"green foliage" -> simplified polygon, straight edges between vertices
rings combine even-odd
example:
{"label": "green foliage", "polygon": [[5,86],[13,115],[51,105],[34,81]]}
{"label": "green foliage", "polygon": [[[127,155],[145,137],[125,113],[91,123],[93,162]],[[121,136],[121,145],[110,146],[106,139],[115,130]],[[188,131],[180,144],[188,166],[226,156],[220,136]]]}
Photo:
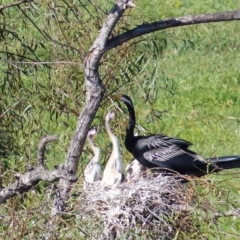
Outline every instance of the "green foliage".
{"label": "green foliage", "polygon": [[[116,92],[128,94],[133,98],[136,109],[139,133],[162,132],[169,135],[186,139],[194,143],[193,149],[206,157],[239,154],[240,127],[239,122],[240,110],[239,83],[240,79],[239,42],[239,23],[229,22],[191,26],[167,30],[141,37],[108,52],[103,58],[99,69],[107,95]],[[50,1],[46,0],[9,8],[3,11],[0,20],[0,57],[1,61],[0,72],[0,169],[4,185],[14,181],[14,172],[24,172],[26,165],[36,163],[37,146],[39,138],[45,134],[59,134],[60,141],[48,147],[46,164],[49,168],[64,161],[78,116],[83,104],[85,91],[82,60],[92,44],[113,1]],[[236,239],[240,226],[239,219],[220,217],[216,226],[211,210],[217,208],[222,212],[239,206],[237,182],[240,174],[227,173],[211,176],[212,185],[204,184],[197,188],[196,211],[191,219],[183,219],[183,226],[179,226],[179,230],[176,239],[221,239],[220,234],[225,234],[226,238]],[[1,215],[7,217],[0,228],[5,235],[0,236],[7,239],[39,239],[46,226],[50,211],[42,206],[48,184],[41,183],[37,187],[37,193],[10,200],[1,211]],[[238,8],[239,1],[187,1],[171,0],[164,2],[154,1],[136,1],[137,8],[127,11],[112,34],[114,36],[141,23],[178,16],[200,13],[233,10]],[[104,117],[109,108],[113,108],[121,120],[114,122],[114,128],[122,147],[125,133],[126,117],[124,112],[119,111],[119,105],[104,98],[94,122],[101,131],[95,140],[102,150],[102,163],[103,167],[111,150],[109,141],[104,130]],[[56,239],[85,239],[84,230],[88,229],[84,220],[71,218],[67,220],[59,218],[60,231],[56,231]],[[79,173],[81,173],[91,154],[87,146],[82,156]],[[122,151],[125,163],[132,159],[123,146]],[[4,5],[10,2],[5,0],[0,3]],[[202,202],[206,203],[207,208],[203,209]]]}

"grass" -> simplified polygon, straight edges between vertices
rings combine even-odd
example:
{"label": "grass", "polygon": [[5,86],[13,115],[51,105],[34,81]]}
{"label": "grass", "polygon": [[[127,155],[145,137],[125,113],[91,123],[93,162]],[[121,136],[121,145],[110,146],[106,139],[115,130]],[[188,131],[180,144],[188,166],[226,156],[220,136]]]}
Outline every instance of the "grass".
{"label": "grass", "polygon": [[[217,23],[171,29],[151,35],[157,39],[166,38],[167,46],[159,55],[152,57],[148,54],[149,60],[140,74],[133,78],[131,83],[118,90],[133,97],[136,110],[138,124],[144,127],[148,132],[157,133],[163,133],[188,140],[194,143],[192,149],[206,157],[239,154],[240,130],[240,99],[239,95],[240,87],[240,63],[239,22],[230,22],[226,23]],[[44,92],[42,88],[42,95],[25,95],[26,107],[32,102],[36,107],[21,115],[26,119],[25,124],[17,136],[20,146],[24,146],[19,157],[11,156],[9,163],[12,170],[4,174],[4,185],[8,184],[6,176],[13,176],[14,171],[23,170],[25,165],[34,163],[36,158],[38,138],[43,134],[48,133],[60,135],[60,141],[49,146],[47,154],[47,163],[49,168],[64,161],[66,152],[76,123],[77,118],[70,113],[70,117],[52,115],[47,111],[42,110]],[[155,0],[151,1],[136,1],[137,8],[127,12],[129,25],[133,27],[140,24],[144,21],[149,22],[154,20],[199,13],[234,10],[239,8],[239,1],[172,1],[161,2]],[[221,211],[239,207],[239,170],[234,170],[205,177],[213,184],[200,187],[196,186],[199,192],[198,201],[209,202],[218,207]],[[16,230],[16,238],[19,229],[27,228],[23,231],[27,232],[35,228],[43,231],[42,223],[48,216],[41,220],[41,211],[34,210],[42,207],[41,202],[45,197],[44,193],[46,188],[45,184],[40,184],[37,195],[30,193],[28,197],[23,197],[20,202],[13,200],[9,202],[1,214],[15,215],[18,222]],[[22,77],[25,88],[34,88],[35,81],[44,85],[54,97],[54,89],[58,90],[61,96],[65,96],[65,91],[71,93],[71,86],[68,81],[69,77],[77,83],[80,74],[80,86],[82,81],[81,71],[66,65],[50,70],[42,68],[35,72],[34,79],[31,75]],[[204,223],[204,217],[196,214],[194,221],[202,225],[202,235],[208,239],[237,239],[240,226],[240,221],[236,218],[220,218],[217,226],[211,221]],[[100,108],[94,123],[100,127],[100,132],[96,139],[96,144],[102,148],[102,159],[103,167],[111,148],[103,126],[103,119],[109,107],[115,109],[119,119],[126,117],[125,113],[120,113],[115,107],[115,103],[108,103],[106,108]],[[131,160],[131,155],[124,149],[125,121],[118,120],[114,122],[115,133],[119,136],[125,164]],[[51,59],[53,49],[49,43],[45,45],[52,50],[41,49],[36,51],[39,58],[46,60]],[[82,168],[87,162],[91,154],[87,146],[81,159],[80,174]],[[30,216],[24,217],[26,219],[21,226],[21,209],[29,208]],[[93,33],[87,38],[86,45],[90,44],[97,32],[97,27],[93,27]],[[141,51],[145,53],[147,48],[140,44],[133,55]],[[200,239],[192,233],[187,234],[183,239]],[[54,82],[52,89],[48,86],[48,73]],[[70,221],[62,223],[69,228],[74,228],[74,223]],[[75,107],[70,96],[66,101],[71,108]],[[95,20],[86,15],[86,19],[92,24],[96,24]],[[80,96],[85,89],[81,85],[77,92]],[[81,45],[85,43],[80,39],[72,44]],[[67,236],[68,232],[64,227],[61,237]],[[11,220],[4,225],[9,229]],[[60,59],[65,59],[64,54],[60,54]],[[80,227],[81,223],[77,218],[76,222]],[[69,25],[70,29],[75,29],[74,25]],[[26,35],[26,31],[24,27],[21,31]],[[53,109],[57,108],[50,100]],[[22,90],[15,94],[21,96]],[[122,73],[120,80],[125,80]],[[82,110],[79,104],[77,111]],[[36,29],[30,34],[34,36]],[[38,233],[31,232],[36,237]],[[150,97],[145,96],[149,91]],[[82,29],[84,34],[87,29]],[[112,0],[108,4],[112,6]],[[35,221],[36,225],[30,225]],[[123,73],[126,68],[122,67]]]}

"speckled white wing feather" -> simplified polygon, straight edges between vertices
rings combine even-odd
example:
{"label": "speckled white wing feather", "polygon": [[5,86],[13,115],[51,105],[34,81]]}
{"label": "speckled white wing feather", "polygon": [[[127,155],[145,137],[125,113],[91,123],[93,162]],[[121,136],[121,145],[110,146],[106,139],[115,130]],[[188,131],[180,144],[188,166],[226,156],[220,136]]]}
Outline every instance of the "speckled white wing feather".
{"label": "speckled white wing feather", "polygon": [[[200,161],[205,162],[204,158],[203,158],[199,155],[196,154],[188,149],[188,148],[191,144],[190,142],[180,139],[173,138],[163,135],[156,135],[151,137],[143,140],[147,146],[147,150],[145,147],[145,151],[143,154],[144,158],[148,161],[158,166],[162,166],[167,161],[179,156],[184,155],[188,155],[192,157],[192,158]],[[140,140],[140,144],[141,146],[141,142]]]}
{"label": "speckled white wing feather", "polygon": [[144,139],[144,144],[148,146],[149,149],[159,148],[166,147],[173,145],[181,146],[181,147],[186,149],[187,148],[193,144],[191,142],[180,139],[174,138],[169,137],[165,135],[154,135],[149,137],[148,137]]}
{"label": "speckled white wing feather", "polygon": [[171,145],[167,147],[158,148],[154,149],[148,151],[143,154],[144,158],[150,162],[151,162],[156,165],[161,166],[163,165],[161,164],[175,157],[187,154],[188,155],[196,159],[197,160],[204,161],[204,159],[199,159],[200,157],[199,155],[193,154],[185,151],[181,149],[176,146],[172,145]]}

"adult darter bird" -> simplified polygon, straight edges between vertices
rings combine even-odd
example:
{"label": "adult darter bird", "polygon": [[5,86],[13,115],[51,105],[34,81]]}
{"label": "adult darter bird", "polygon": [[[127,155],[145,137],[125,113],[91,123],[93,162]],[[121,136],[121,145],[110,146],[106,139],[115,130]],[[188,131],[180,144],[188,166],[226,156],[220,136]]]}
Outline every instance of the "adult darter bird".
{"label": "adult darter bird", "polygon": [[127,149],[140,163],[149,168],[161,168],[166,171],[173,171],[182,174],[201,176],[213,171],[219,171],[224,169],[239,168],[240,166],[240,155],[232,156],[227,156],[215,158],[211,158],[207,160],[195,152],[190,150],[189,148],[192,144],[191,142],[181,139],[171,137],[161,134],[153,134],[146,136],[134,136],[134,130],[136,122],[134,106],[131,99],[126,95],[119,94],[111,96],[111,97],[124,103],[128,109],[129,117],[129,121],[126,130],[125,145]]}

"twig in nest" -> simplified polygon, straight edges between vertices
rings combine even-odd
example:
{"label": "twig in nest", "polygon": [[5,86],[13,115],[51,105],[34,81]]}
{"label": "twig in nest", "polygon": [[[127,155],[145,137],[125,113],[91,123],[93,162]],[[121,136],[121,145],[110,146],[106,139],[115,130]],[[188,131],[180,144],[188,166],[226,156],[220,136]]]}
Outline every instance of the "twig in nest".
{"label": "twig in nest", "polygon": [[90,216],[94,219],[99,219],[103,224],[103,228],[91,232],[92,238],[105,239],[113,239],[123,235],[128,237],[128,239],[135,234],[135,237],[148,234],[157,237],[157,239],[171,239],[174,235],[174,228],[172,222],[170,222],[169,217],[179,215],[182,211],[189,212],[193,209],[190,207],[186,207],[187,204],[186,199],[192,199],[188,197],[189,193],[186,186],[181,183],[182,179],[178,176],[164,176],[160,174],[156,177],[150,175],[146,178],[126,183],[117,188],[110,188],[106,190],[99,188],[99,182],[97,182],[92,185],[81,194],[78,200],[79,204],[77,207],[79,211],[79,217],[86,220]]}

